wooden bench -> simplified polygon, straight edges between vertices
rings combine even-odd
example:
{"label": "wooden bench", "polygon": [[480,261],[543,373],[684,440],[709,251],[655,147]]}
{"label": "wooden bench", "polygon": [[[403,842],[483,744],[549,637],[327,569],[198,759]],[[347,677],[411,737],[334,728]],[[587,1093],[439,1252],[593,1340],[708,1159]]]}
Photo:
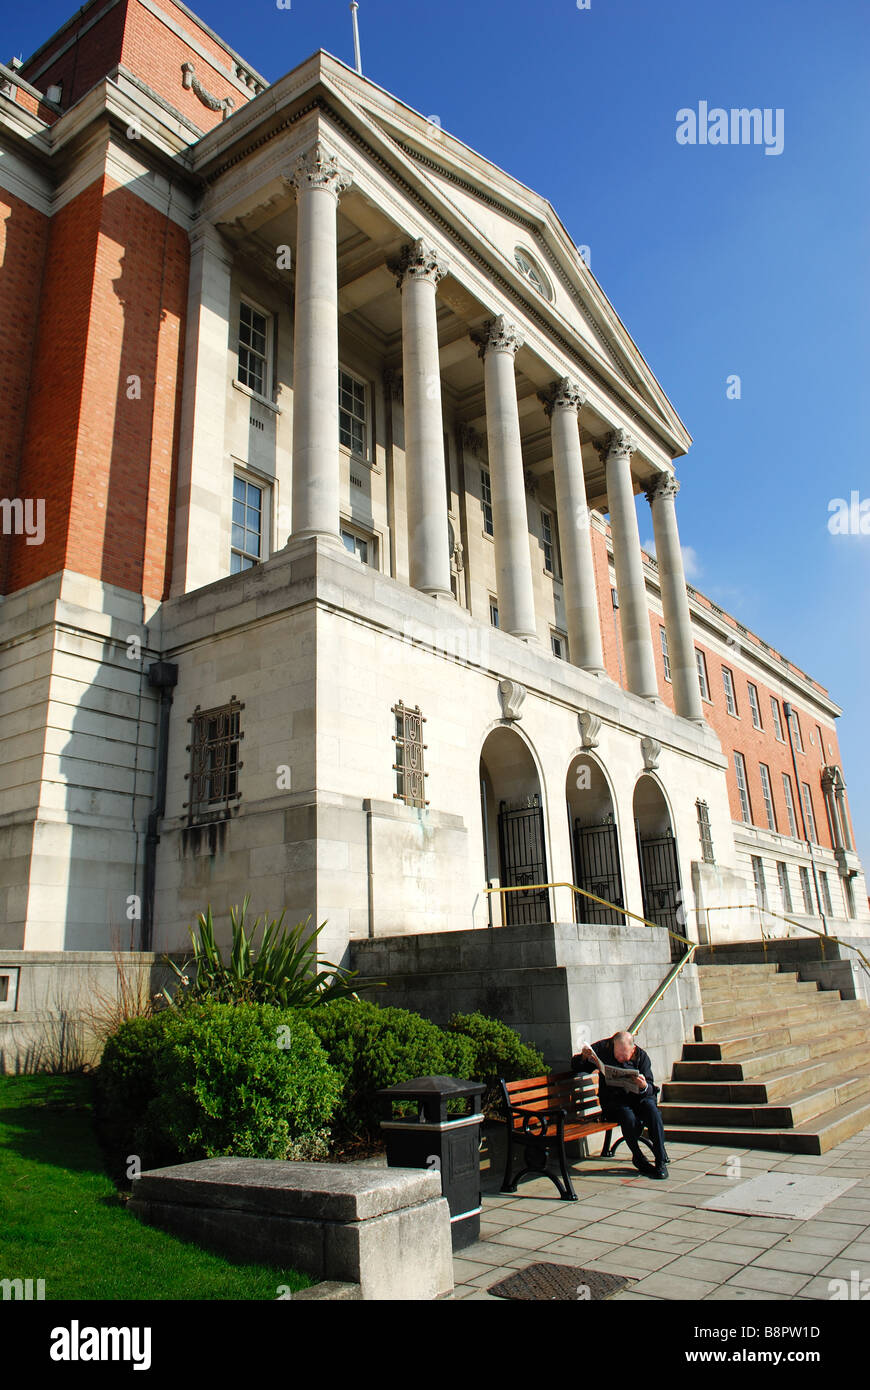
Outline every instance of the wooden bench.
{"label": "wooden bench", "polygon": [[[621,1137],[611,1146],[611,1131],[619,1127],[618,1121],[607,1120],[602,1116],[598,1096],[599,1072],[585,1074],[566,1072],[508,1082],[499,1078],[507,1120],[507,1155],[502,1192],[515,1192],[520,1179],[531,1173],[537,1176],[546,1176],[554,1182],[562,1200],[577,1200],[568,1168],[565,1143],[601,1132],[605,1135],[600,1157],[609,1157],[622,1141]],[[523,1149],[525,1166],[512,1178],[512,1171],[515,1149]],[[549,1169],[552,1161],[557,1161],[561,1178]],[[642,1142],[652,1153],[652,1145],[644,1138]]]}

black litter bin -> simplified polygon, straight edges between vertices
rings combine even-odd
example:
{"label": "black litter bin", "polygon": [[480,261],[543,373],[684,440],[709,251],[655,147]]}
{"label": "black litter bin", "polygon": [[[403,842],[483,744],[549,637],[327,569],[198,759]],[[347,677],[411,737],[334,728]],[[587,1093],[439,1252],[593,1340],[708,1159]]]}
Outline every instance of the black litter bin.
{"label": "black litter bin", "polygon": [[[383,1104],[386,1117],[381,1123],[386,1145],[388,1166],[425,1168],[440,1172],[443,1196],[447,1199],[450,1211],[453,1250],[464,1248],[479,1239],[481,1202],[479,1149],[483,1084],[442,1076],[431,1076],[414,1079],[376,1092]],[[394,1104],[416,1103],[417,1114],[394,1118]],[[459,1099],[466,1100],[466,1114],[448,1114],[447,1102]]]}

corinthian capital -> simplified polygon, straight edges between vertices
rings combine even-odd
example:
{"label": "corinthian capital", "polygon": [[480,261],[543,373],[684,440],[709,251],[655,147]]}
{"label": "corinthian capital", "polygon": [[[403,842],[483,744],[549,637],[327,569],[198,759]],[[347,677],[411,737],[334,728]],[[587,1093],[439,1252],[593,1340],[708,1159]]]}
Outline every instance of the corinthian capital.
{"label": "corinthian capital", "polygon": [[339,165],[337,156],[330,151],[318,140],[314,146],[297,160],[289,180],[299,191],[307,188],[324,189],[332,193],[337,198],[339,194],[351,186],[353,179],[352,173],[346,168]]}
{"label": "corinthian capital", "polygon": [[406,279],[425,280],[437,285],[448,272],[449,267],[447,261],[431,244],[420,238],[404,248],[399,258],[388,263],[388,268],[396,274],[398,288],[402,288]]}
{"label": "corinthian capital", "polygon": [[645,493],[646,500],[651,504],[657,499],[669,500],[675,498],[680,489],[680,483],[673,475],[662,471],[650,484]]}
{"label": "corinthian capital", "polygon": [[539,398],[542,402],[547,415],[552,416],[553,412],[558,409],[571,410],[577,414],[587,398],[579,384],[566,377],[552,384],[548,391],[539,393]]}
{"label": "corinthian capital", "polygon": [[480,343],[479,356],[484,356],[489,352],[508,352],[514,355],[523,344],[523,339],[516,326],[503,315],[499,315],[486,325],[481,335],[474,340]]}
{"label": "corinthian capital", "polygon": [[626,430],[619,428],[603,441],[596,441],[594,446],[605,464],[617,458],[629,458],[631,453],[635,451],[637,447],[636,441]]}

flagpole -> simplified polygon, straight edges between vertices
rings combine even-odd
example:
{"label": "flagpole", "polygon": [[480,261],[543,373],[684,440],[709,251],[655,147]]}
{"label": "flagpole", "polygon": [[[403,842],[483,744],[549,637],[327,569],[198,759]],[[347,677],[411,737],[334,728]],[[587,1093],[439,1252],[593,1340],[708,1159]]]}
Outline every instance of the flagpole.
{"label": "flagpole", "polygon": [[357,13],[359,8],[358,0],[352,0],[350,7],[352,14],[354,37],[355,65],[357,73],[362,75],[362,69],[358,17]]}

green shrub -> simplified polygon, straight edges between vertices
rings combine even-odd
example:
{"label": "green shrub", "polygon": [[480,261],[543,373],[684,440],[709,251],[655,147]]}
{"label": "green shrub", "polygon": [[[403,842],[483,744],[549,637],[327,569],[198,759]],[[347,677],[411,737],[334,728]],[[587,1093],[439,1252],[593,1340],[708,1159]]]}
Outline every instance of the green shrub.
{"label": "green shrub", "polygon": [[342,1082],[342,1095],[334,1120],[334,1135],[341,1138],[373,1139],[380,1137],[379,1122],[383,1115],[375,1093],[379,1089],[423,1076],[444,1075],[468,1079],[475,1063],[474,1043],[459,1033],[450,1034],[414,1012],[394,1007],[380,1007],[368,1001],[338,1001],[305,1012],[305,1017],[318,1036]]}
{"label": "green shrub", "polygon": [[473,1043],[475,1054],[472,1074],[474,1079],[486,1083],[487,1089],[483,1098],[484,1109],[489,1114],[501,1114],[501,1097],[497,1079],[516,1080],[543,1074],[547,1069],[542,1055],[538,1050],[522,1041],[518,1033],[500,1020],[488,1017],[476,1011],[466,1015],[454,1014],[447,1025],[450,1034],[467,1038]]}
{"label": "green shrub", "polygon": [[101,1115],[108,1142],[122,1142],[126,1154],[139,1153],[143,1167],[224,1154],[277,1159],[321,1158],[326,1156],[329,1126],[341,1084],[311,1028],[299,1014],[265,1005],[188,1003],[181,1010],[167,1010],[153,1019],[124,1024],[106,1046],[100,1068]]}

